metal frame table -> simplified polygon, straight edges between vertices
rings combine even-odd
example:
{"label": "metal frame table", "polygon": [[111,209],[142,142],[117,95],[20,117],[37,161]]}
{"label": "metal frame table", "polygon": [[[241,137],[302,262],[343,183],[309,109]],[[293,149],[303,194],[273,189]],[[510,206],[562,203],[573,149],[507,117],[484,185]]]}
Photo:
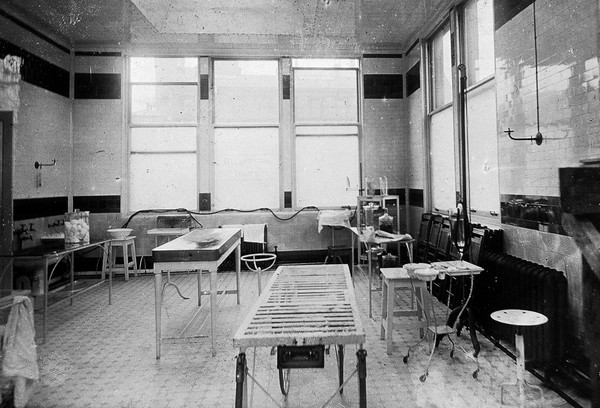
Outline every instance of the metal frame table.
{"label": "metal frame table", "polygon": [[[41,261],[44,267],[43,282],[44,291],[43,296],[43,308],[42,335],[41,344],[45,343],[47,332],[47,318],[49,306],[60,304],[69,299],[71,306],[73,303],[73,298],[86,292],[104,283],[105,279],[107,265],[109,274],[109,287],[108,304],[112,304],[112,262],[106,260],[111,260],[111,250],[110,239],[106,239],[86,243],[77,244],[79,243],[69,244],[64,243],[56,244],[46,244],[25,249],[16,253],[0,256],[8,261],[4,267],[0,280],[15,261],[25,261],[30,262]],[[75,282],[74,275],[74,256],[76,252],[95,248],[96,247],[100,248],[103,252],[102,257],[102,273],[100,281],[82,290],[76,291],[74,287]],[[53,275],[60,261],[66,258],[69,258],[70,270],[70,290],[67,297],[49,305],[48,301],[49,293],[49,285]]]}
{"label": "metal frame table", "polygon": [[406,246],[410,263],[413,263],[413,244],[415,240],[409,235],[402,235],[404,234],[395,235],[394,238],[390,238],[377,235],[376,231],[372,236],[368,238],[363,234],[359,235],[359,247],[361,242],[365,243],[367,246],[368,272],[369,278],[369,317],[372,318],[372,291],[381,291],[381,288],[372,289],[372,248],[374,245],[378,246],[384,244],[397,243],[398,245],[403,244]]}
{"label": "metal frame table", "polygon": [[345,344],[358,344],[357,359],[357,369],[350,376],[357,372],[359,387],[359,406],[363,408],[367,407],[366,390],[366,352],[363,348],[366,336],[361,322],[355,297],[353,283],[347,265],[343,264],[330,264],[326,265],[292,266],[279,266],[261,295],[240,326],[233,338],[233,347],[239,347],[236,368],[236,391],[235,408],[247,407],[247,383],[248,371],[246,361],[246,349],[250,347],[278,347],[278,365],[281,390],[286,396],[289,385],[289,368],[323,367],[323,352],[319,347],[326,345],[337,345],[339,391],[343,393],[343,356]]}
{"label": "metal frame table", "polygon": [[[175,287],[182,298],[186,299],[180,292],[178,287],[170,281],[170,271],[186,271],[197,270],[198,306],[201,306],[201,295],[210,295],[211,346],[212,356],[216,355],[214,336],[217,311],[217,267],[235,250],[236,266],[236,290],[219,291],[220,293],[237,294],[237,304],[240,304],[240,297],[239,288],[241,265],[241,229],[235,228],[215,228],[213,229],[195,229],[186,234],[153,249],[152,254],[154,262],[155,292],[156,355],[156,359],[160,359],[162,338],[161,324],[162,301],[166,286],[171,285]],[[210,272],[209,291],[202,291],[201,284],[202,271]],[[163,285],[162,272],[167,272],[167,281]]]}

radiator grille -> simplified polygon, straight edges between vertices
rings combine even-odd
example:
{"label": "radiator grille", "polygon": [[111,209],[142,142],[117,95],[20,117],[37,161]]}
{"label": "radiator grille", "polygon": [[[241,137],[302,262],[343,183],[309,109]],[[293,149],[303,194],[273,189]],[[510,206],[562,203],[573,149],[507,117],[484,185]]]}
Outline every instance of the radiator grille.
{"label": "radiator grille", "polygon": [[527,362],[543,370],[547,378],[558,368],[566,352],[567,306],[567,281],[562,272],[506,254],[496,253],[489,251],[481,251],[478,264],[486,270],[476,280],[473,302],[478,324],[484,331],[501,340],[514,343],[514,329],[493,321],[490,317],[490,313],[503,309],[524,309],[536,311],[548,317],[548,323],[538,327],[524,328],[523,333],[524,337]]}

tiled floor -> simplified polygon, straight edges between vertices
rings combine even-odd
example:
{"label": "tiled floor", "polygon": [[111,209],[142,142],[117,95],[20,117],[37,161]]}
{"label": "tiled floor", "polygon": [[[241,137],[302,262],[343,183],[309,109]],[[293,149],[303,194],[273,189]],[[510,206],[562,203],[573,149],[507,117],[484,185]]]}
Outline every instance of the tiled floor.
{"label": "tiled floor", "polygon": [[[161,360],[155,359],[154,289],[152,274],[143,274],[125,283],[121,276],[115,279],[112,306],[107,305],[108,285],[104,284],[75,299],[73,307],[66,302],[51,309],[47,342],[37,347],[41,377],[29,402],[28,407],[233,407],[235,394],[235,360],[238,350],[233,348],[232,336],[257,297],[257,282],[255,273],[243,272],[241,305],[237,305],[233,294],[220,296],[217,332],[217,357],[211,357],[209,338],[202,337],[210,328],[208,304],[204,303],[185,336],[195,338],[164,340]],[[366,276],[357,271],[354,275],[356,294],[367,336],[367,390],[368,406],[378,408],[415,407],[500,407],[500,384],[514,380],[515,362],[481,335],[480,371],[476,380],[471,375],[477,365],[461,349],[470,350],[470,344],[465,334],[457,339],[457,352],[450,359],[448,341],[444,340],[435,352],[426,382],[419,381],[427,361],[428,347],[425,341],[412,353],[407,365],[402,361],[408,347],[418,340],[418,330],[404,331],[398,326],[394,332],[395,348],[392,355],[386,354],[385,341],[380,340],[380,293],[374,293],[374,319],[368,318],[368,291]],[[280,392],[275,358],[266,347],[248,351],[249,374],[257,380],[249,385],[251,407],[358,407],[357,375],[350,379],[341,396],[335,392],[337,386],[335,350],[326,356],[325,369],[292,370],[290,393],[286,402]],[[193,274],[181,274],[171,277],[191,299],[183,301],[171,287],[165,295],[163,314],[163,337],[180,337],[180,331],[197,310],[195,298],[196,279]],[[545,389],[545,407],[566,407],[571,406],[554,392]],[[347,347],[345,360],[346,374],[350,375],[356,364],[355,347]],[[235,288],[234,272],[219,273],[219,288]],[[527,372],[527,379],[536,385],[540,382]],[[41,315],[36,314],[36,325],[41,331]]]}

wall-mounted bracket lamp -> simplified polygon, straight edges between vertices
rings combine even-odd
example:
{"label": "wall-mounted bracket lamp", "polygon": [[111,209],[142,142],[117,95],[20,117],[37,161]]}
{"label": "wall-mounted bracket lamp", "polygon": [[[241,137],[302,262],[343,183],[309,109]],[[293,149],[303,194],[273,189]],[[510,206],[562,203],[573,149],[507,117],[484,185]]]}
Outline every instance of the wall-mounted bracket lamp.
{"label": "wall-mounted bracket lamp", "polygon": [[517,138],[512,136],[512,133],[516,131],[509,128],[506,130],[504,132],[505,134],[506,132],[510,139],[514,140],[518,140],[535,141],[537,145],[541,145],[543,140],[543,136],[542,136],[541,132],[538,131],[534,137],[524,138]]}
{"label": "wall-mounted bracket lamp", "polygon": [[53,166],[56,164],[56,159],[53,159],[53,162],[48,164],[46,164],[40,163],[36,161],[34,164],[34,167],[41,170],[43,166],[44,167]]}

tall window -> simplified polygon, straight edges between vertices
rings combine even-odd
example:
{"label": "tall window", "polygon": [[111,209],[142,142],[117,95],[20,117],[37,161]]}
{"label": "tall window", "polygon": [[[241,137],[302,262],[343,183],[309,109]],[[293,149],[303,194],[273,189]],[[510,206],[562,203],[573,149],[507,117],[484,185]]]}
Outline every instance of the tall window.
{"label": "tall window", "polygon": [[467,96],[467,136],[469,156],[470,200],[471,207],[481,214],[492,212],[500,213],[496,119],[496,97],[494,75],[495,68],[494,45],[493,0],[470,0],[465,5],[462,17],[463,38],[465,39],[464,50],[468,87]]}
{"label": "tall window", "polygon": [[430,130],[431,194],[433,208],[444,211],[455,206],[456,202],[456,183],[454,145],[455,146],[453,121],[452,90],[452,76],[450,30],[450,24],[442,28],[429,41],[429,54],[431,78],[429,129]]}
{"label": "tall window", "polygon": [[129,158],[129,211],[152,208],[180,208],[197,209],[197,164],[198,66],[196,58],[162,58],[132,57],[130,61],[130,123]]}
{"label": "tall window", "polygon": [[279,76],[278,61],[274,60],[255,61],[251,60],[216,60],[214,64],[214,200],[215,208],[255,209],[264,207],[275,208],[280,207],[279,146]]}
{"label": "tall window", "polygon": [[359,182],[359,148],[358,61],[353,59],[325,60],[303,59],[292,60],[294,88],[295,151],[296,167],[295,175],[296,197],[296,206],[301,207],[310,205],[327,206],[354,205],[356,198],[356,190],[347,188],[348,184],[356,187]]}

